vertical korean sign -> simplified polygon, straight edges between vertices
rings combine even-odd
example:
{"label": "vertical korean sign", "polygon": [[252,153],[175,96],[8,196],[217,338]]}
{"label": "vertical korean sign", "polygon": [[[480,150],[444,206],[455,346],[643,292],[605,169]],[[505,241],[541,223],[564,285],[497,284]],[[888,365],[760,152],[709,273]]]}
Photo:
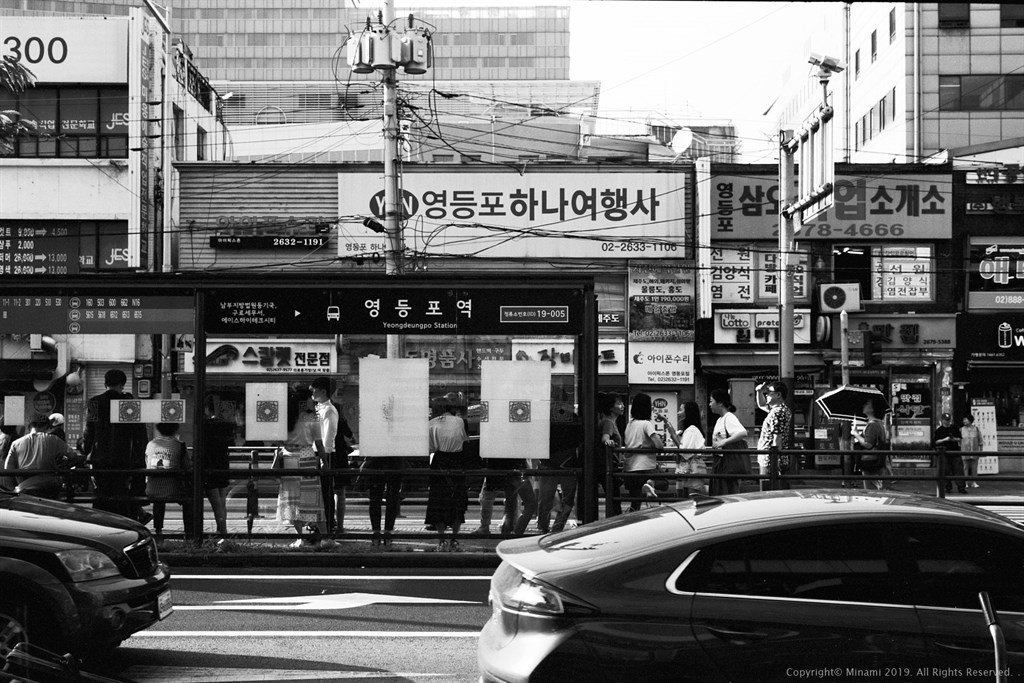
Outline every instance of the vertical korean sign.
{"label": "vertical korean sign", "polygon": [[630,362],[629,367],[630,382],[645,384],[684,384],[693,382],[693,353],[696,279],[693,261],[661,261],[657,263],[631,263],[629,267],[628,295],[629,307],[628,333]]}

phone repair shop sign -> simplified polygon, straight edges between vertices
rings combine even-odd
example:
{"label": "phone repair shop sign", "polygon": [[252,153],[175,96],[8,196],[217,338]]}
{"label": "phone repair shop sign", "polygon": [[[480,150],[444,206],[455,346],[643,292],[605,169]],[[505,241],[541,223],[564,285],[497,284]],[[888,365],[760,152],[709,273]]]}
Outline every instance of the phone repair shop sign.
{"label": "phone repair shop sign", "polygon": [[[685,185],[689,176],[684,172],[646,171],[558,172],[532,170],[523,174],[488,167],[479,171],[451,172],[408,172],[403,175],[402,208],[408,222],[404,238],[426,256],[472,256],[478,258],[542,258],[652,259],[687,258]],[[351,172],[339,174],[339,215],[354,217],[339,222],[339,256],[349,255],[347,243],[365,244],[378,237],[362,221],[370,214],[383,222],[384,204],[379,173]]]}
{"label": "phone repair shop sign", "polygon": [[[755,310],[737,310],[719,311],[714,314],[715,328],[714,343],[726,345],[777,345],[779,341],[779,331],[780,323],[778,310],[757,309]],[[800,345],[809,345],[812,340],[811,320],[810,309],[797,309],[794,313],[794,343]]]}
{"label": "phone repair shop sign", "polygon": [[[950,173],[924,174],[885,173],[861,176],[836,176],[833,207],[802,226],[796,234],[796,240],[865,240],[876,241],[949,239],[952,234],[952,178]],[[778,236],[779,195],[777,177],[715,175],[712,179],[712,240],[755,240]]]}
{"label": "phone repair shop sign", "polygon": [[694,384],[694,342],[630,342],[628,349],[629,364],[628,369],[628,380],[630,384]]}

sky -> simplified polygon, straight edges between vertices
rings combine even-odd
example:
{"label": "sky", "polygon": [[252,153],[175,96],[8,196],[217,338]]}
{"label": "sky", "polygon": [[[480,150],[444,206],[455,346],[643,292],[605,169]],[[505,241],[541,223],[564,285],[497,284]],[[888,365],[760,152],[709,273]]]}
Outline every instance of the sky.
{"label": "sky", "polygon": [[[821,14],[828,9],[836,13],[842,2],[736,2],[663,0],[472,0],[474,4],[501,6],[557,5],[570,7],[570,79],[602,81],[598,131],[616,132],[612,120],[644,120],[650,111],[680,123],[701,119],[711,122],[730,121],[739,128],[745,162],[771,162],[776,153],[769,140],[774,133],[775,117],[761,116],[779,94],[788,73],[812,75],[807,59],[810,51],[839,56],[840,45],[823,44]],[[469,5],[465,0],[394,0],[397,7]],[[359,0],[360,7],[375,5],[374,0]]]}

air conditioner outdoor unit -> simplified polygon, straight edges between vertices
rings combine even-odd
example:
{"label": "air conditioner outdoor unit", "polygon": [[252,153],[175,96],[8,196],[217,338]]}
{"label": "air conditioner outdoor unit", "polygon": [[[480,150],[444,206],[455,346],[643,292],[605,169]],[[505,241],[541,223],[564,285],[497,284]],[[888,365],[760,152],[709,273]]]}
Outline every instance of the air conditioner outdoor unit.
{"label": "air conditioner outdoor unit", "polygon": [[819,290],[820,309],[822,313],[836,313],[844,310],[852,312],[861,310],[860,289],[860,283],[831,283],[820,285]]}

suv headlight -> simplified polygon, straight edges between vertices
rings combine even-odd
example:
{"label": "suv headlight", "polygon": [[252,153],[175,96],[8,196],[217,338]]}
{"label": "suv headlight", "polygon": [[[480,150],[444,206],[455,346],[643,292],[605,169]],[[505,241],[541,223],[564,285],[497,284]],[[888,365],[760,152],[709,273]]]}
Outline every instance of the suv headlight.
{"label": "suv headlight", "polygon": [[94,580],[114,576],[119,576],[121,572],[112,560],[106,555],[98,551],[89,549],[77,549],[57,552],[57,557],[65,568],[74,582]]}

